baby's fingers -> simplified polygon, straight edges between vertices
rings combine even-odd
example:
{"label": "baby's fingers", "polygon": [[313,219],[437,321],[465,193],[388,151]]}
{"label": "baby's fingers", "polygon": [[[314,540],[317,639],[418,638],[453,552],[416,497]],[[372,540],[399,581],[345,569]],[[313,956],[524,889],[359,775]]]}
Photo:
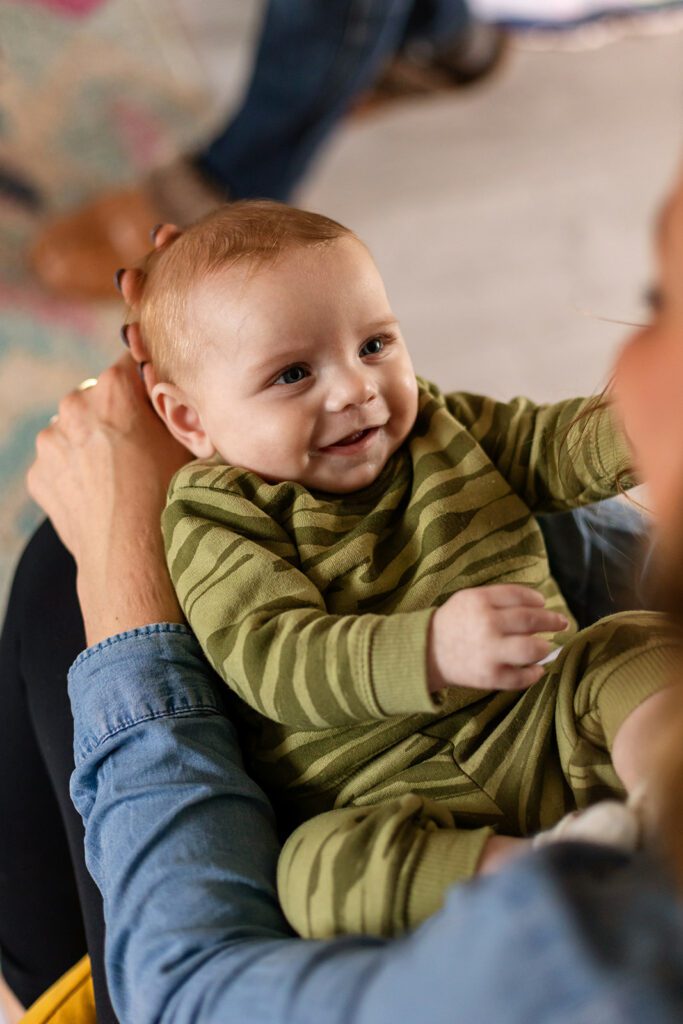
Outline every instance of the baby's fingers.
{"label": "baby's fingers", "polygon": [[497,653],[501,663],[506,666],[530,666],[544,658],[553,650],[553,646],[546,640],[539,636],[531,635],[521,635],[517,636],[504,638]]}
{"label": "baby's fingers", "polygon": [[569,623],[565,616],[547,609],[527,606],[518,606],[498,610],[497,615],[498,626],[501,634],[506,635],[526,634],[546,632],[553,633],[566,629]]}
{"label": "baby's fingers", "polygon": [[518,584],[495,584],[481,588],[491,606],[497,608],[521,606],[531,606],[541,607],[546,603],[543,595],[531,587]]}
{"label": "baby's fingers", "polygon": [[496,674],[495,687],[502,690],[524,690],[538,682],[545,674],[545,666],[529,665],[522,667],[505,665],[500,666]]}

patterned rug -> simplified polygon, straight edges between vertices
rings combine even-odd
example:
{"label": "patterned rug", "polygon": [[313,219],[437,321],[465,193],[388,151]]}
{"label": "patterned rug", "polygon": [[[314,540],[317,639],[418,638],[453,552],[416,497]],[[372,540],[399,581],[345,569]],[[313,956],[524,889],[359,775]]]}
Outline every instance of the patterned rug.
{"label": "patterned rug", "polygon": [[24,475],[31,460],[36,432],[48,421],[62,395],[85,377],[94,375],[118,354],[121,309],[114,297],[111,303],[85,305],[55,300],[39,290],[26,268],[24,253],[47,212],[65,208],[107,184],[135,179],[143,169],[165,160],[202,134],[213,111],[203,70],[172,4],[155,0],[20,0],[0,3],[0,31],[4,63],[0,101],[0,537],[0,610],[4,603],[11,572],[23,542],[41,516],[25,492]]}
{"label": "patterned rug", "polygon": [[[246,47],[236,28],[244,23],[243,0],[141,0],[0,0],[0,35],[3,65],[0,89],[0,447],[0,611],[21,545],[41,516],[25,494],[24,474],[32,458],[35,434],[49,420],[61,396],[86,376],[92,376],[118,355],[121,312],[118,302],[84,305],[53,300],[38,289],[26,269],[24,252],[46,215],[96,192],[102,185],[136,179],[142,171],[187,148],[206,134],[219,109],[218,89],[206,79],[206,53],[193,33],[193,19],[202,18],[205,36],[217,35],[218,65],[235,64],[235,46]],[[477,0],[494,15],[507,18],[514,9],[530,23],[538,24],[532,9],[543,12],[556,29],[562,4],[565,20],[575,18],[579,8],[590,21],[615,4],[605,0],[602,5],[584,0]],[[680,3],[619,4],[632,10],[680,8]],[[232,52],[224,58],[232,29]],[[218,32],[205,32],[212,18]]]}

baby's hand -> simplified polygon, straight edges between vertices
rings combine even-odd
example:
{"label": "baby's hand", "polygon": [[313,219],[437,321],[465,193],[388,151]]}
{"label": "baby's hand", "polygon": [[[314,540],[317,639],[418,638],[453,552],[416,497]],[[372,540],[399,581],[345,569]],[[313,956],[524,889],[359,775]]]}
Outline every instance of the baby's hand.
{"label": "baby's hand", "polygon": [[530,587],[511,584],[499,584],[462,590],[451,597],[435,613],[432,619],[428,648],[428,668],[430,693],[452,684],[475,688],[515,690],[529,687],[543,676],[545,668],[537,663],[552,651],[550,642],[534,634],[542,632],[555,632],[567,628],[568,620],[562,615],[545,609],[543,596]]}

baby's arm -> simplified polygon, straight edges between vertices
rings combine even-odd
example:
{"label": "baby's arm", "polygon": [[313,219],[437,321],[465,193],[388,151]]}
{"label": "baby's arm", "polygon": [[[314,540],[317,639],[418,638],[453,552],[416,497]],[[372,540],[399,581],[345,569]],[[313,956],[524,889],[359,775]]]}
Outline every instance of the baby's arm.
{"label": "baby's arm", "polygon": [[191,477],[203,470],[189,468],[182,471],[186,484],[175,483],[163,520],[169,569],[183,610],[213,667],[250,706],[269,719],[298,728],[326,729],[403,714],[428,713],[437,709],[434,692],[450,684],[486,688],[519,688],[532,684],[543,672],[526,666],[547,654],[550,645],[532,633],[562,629],[566,621],[542,607],[543,599],[529,588],[507,585],[479,588],[455,594],[440,608],[390,614],[328,614],[322,594],[298,566],[297,553],[284,528],[247,499],[202,486]]}
{"label": "baby's arm", "polygon": [[445,396],[449,410],[468,429],[515,491],[536,513],[558,511],[601,500],[617,493],[620,487],[631,486],[633,481],[626,478],[630,471],[630,455],[625,437],[609,406],[598,407],[595,399],[570,399],[549,405],[537,405],[525,398],[515,398],[506,404],[487,397],[459,393]]}
{"label": "baby's arm", "polygon": [[298,728],[323,729],[379,719],[396,714],[430,712],[437,707],[427,685],[427,638],[432,609],[387,615],[329,615],[322,595],[313,582],[299,568],[298,554],[284,527],[246,498],[201,485],[201,469],[190,467],[175,481],[163,520],[168,565],[183,611],[213,667],[250,706],[269,719]]}

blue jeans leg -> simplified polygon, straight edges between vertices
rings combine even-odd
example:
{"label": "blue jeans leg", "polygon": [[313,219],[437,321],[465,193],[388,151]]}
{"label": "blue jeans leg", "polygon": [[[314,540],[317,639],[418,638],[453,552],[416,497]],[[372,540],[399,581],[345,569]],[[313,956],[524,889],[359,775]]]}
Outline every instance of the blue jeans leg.
{"label": "blue jeans leg", "polygon": [[369,982],[358,1016],[359,1024],[425,1020],[433,1024],[583,1024],[671,1024],[683,1020],[683,913],[659,865],[627,857],[615,850],[583,844],[558,844],[520,859],[498,874],[452,889],[442,910],[398,944]]}
{"label": "blue jeans leg", "polygon": [[581,628],[603,617],[617,612],[645,607],[648,599],[648,567],[651,543],[648,523],[636,506],[617,499],[611,499],[567,512],[538,517],[545,539],[551,570]]}
{"label": "blue jeans leg", "polygon": [[321,146],[357,94],[371,85],[390,56],[414,33],[434,36],[456,31],[468,21],[465,0],[340,0],[270,0],[267,6],[252,73],[243,104],[229,126],[196,157],[199,168],[234,198],[271,198],[287,202]]}
{"label": "blue jeans leg", "polygon": [[430,48],[438,50],[439,46],[449,44],[474,21],[474,17],[465,0],[415,0],[406,28],[405,34],[400,46],[408,46],[415,42],[428,44]]}

